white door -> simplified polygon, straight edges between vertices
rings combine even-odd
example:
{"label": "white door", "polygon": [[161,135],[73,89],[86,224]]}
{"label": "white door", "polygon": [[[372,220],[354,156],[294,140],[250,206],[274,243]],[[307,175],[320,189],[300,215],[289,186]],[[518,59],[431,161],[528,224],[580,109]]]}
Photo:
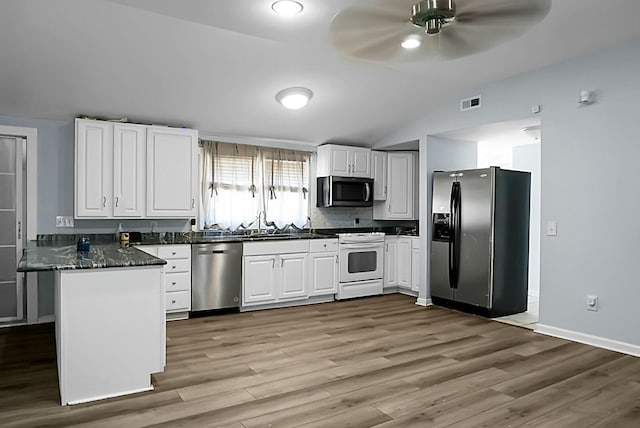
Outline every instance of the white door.
{"label": "white door", "polygon": [[364,148],[359,148],[353,147],[351,153],[351,176],[358,177],[371,178],[371,168],[370,149]]}
{"label": "white door", "polygon": [[147,217],[165,217],[184,218],[195,217],[196,211],[197,176],[197,131],[188,129],[182,129],[158,127],[148,127],[147,132],[147,190],[146,211]]}
{"label": "white door", "polygon": [[114,124],[113,149],[114,162],[113,167],[114,180],[113,185],[113,214],[117,217],[142,217],[144,213],[144,194],[145,188],[144,184],[146,159],[145,153],[146,141],[146,128],[140,125],[124,124]]}
{"label": "white door", "polygon": [[397,274],[398,286],[401,287],[411,289],[412,272],[411,270],[412,254],[412,242],[410,238],[404,237],[400,237],[398,240],[397,255]]}
{"label": "white door", "polygon": [[309,295],[328,295],[337,293],[338,277],[338,255],[334,252],[326,253],[313,253],[309,255],[309,264],[310,268],[309,283]]}
{"label": "white door", "polygon": [[279,293],[278,297],[282,299],[297,298],[302,298],[307,296],[307,253],[297,253],[295,254],[284,254],[278,256],[279,270],[278,280],[279,286]]}
{"label": "white door", "polygon": [[75,168],[75,217],[110,217],[112,210],[112,179],[113,175],[112,164],[113,124],[104,122],[87,120],[76,120]]}
{"label": "white door", "polygon": [[387,176],[387,156],[386,152],[376,151],[372,151],[371,154],[372,177],[374,181],[373,201],[386,201]]}
{"label": "white door", "polygon": [[394,237],[385,240],[385,274],[384,287],[398,287],[397,257],[398,239]]}
{"label": "white door", "polygon": [[22,138],[0,136],[0,322],[9,322],[24,319],[24,294],[23,275],[16,272],[17,263],[22,254],[25,232],[25,190],[26,186],[25,173],[26,141]]}
{"label": "white door", "polygon": [[350,153],[350,148],[341,146],[332,146],[330,150],[330,175],[343,176],[351,176]]}
{"label": "white door", "polygon": [[242,295],[243,305],[254,303],[268,303],[276,300],[276,291],[275,287],[276,281],[276,264],[275,266],[276,258],[274,255],[264,255],[260,256],[245,256],[243,259],[243,291]]}
{"label": "white door", "polygon": [[392,219],[413,219],[414,215],[414,174],[413,170],[414,166],[414,158],[412,153],[398,153],[388,152],[388,190],[387,195],[388,213],[388,217]]}

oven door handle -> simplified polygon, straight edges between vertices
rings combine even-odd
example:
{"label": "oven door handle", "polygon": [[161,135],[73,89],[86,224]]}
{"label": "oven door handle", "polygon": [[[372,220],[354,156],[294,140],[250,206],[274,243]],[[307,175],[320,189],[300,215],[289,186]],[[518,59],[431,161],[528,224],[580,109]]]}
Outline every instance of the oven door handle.
{"label": "oven door handle", "polygon": [[378,249],[382,249],[384,245],[383,246],[383,242],[378,242],[374,243],[358,243],[340,244],[339,247],[341,249],[351,250],[352,249],[371,249],[373,250]]}

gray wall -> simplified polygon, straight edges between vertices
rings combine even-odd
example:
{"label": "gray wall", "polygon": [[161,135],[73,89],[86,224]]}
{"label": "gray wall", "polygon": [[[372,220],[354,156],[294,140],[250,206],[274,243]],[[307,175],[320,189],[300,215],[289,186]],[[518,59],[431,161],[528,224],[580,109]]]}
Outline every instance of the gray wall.
{"label": "gray wall", "polygon": [[[426,139],[426,186],[422,186],[425,190],[421,193],[426,198],[426,210],[431,214],[433,181],[433,173],[436,171],[448,171],[464,169],[472,169],[476,167],[477,161],[477,143],[453,139],[430,135]],[[431,245],[432,225],[430,218],[420,222],[420,232],[422,248],[426,248],[425,255],[426,261],[423,265],[425,268],[423,277],[429,277]],[[419,290],[420,297],[422,298],[430,296],[428,284],[426,288]]]}
{"label": "gray wall", "polygon": [[540,174],[541,148],[541,144],[530,144],[521,146],[514,146],[512,150],[513,168],[511,169],[531,172],[530,225],[529,266],[529,272],[528,289],[529,295],[539,296],[540,278],[540,202],[540,194],[541,178]]}
{"label": "gray wall", "polygon": [[[377,143],[378,147],[452,130],[529,117],[533,105],[542,105],[541,121],[544,145],[541,149],[541,221],[544,226],[549,219],[558,221],[558,237],[542,236],[541,244],[540,323],[640,346],[640,335],[633,326],[640,325],[640,312],[635,305],[640,299],[636,265],[639,253],[640,229],[637,225],[637,214],[640,210],[638,162],[640,151],[637,101],[640,97],[638,74],[640,67],[640,41],[636,40],[598,53],[570,60],[532,72],[481,87],[467,93],[453,94],[450,102],[439,105],[420,119],[407,125]],[[461,113],[458,104],[461,97],[482,94],[483,108]],[[596,90],[597,103],[581,107],[577,102],[580,90]],[[600,310],[595,312],[586,311],[586,294],[597,294],[600,298]],[[425,210],[421,215],[421,222],[425,222],[428,214]],[[609,228],[603,230],[605,220]]]}

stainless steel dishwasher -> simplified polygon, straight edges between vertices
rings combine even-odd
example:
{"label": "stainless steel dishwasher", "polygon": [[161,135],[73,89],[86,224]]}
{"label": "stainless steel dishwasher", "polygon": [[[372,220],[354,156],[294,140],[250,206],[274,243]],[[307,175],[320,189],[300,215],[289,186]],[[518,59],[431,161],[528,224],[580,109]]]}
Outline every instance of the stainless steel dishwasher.
{"label": "stainless steel dishwasher", "polygon": [[241,299],[242,271],[242,243],[205,243],[205,244],[192,244],[192,312],[230,308],[239,308]]}

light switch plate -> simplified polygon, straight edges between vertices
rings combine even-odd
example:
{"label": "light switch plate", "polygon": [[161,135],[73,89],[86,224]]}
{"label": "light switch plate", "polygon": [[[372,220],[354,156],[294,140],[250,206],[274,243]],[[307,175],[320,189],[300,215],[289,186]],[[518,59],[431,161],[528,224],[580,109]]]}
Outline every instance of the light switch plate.
{"label": "light switch plate", "polygon": [[557,222],[555,221],[548,221],[547,224],[546,231],[546,235],[549,236],[557,236]]}

